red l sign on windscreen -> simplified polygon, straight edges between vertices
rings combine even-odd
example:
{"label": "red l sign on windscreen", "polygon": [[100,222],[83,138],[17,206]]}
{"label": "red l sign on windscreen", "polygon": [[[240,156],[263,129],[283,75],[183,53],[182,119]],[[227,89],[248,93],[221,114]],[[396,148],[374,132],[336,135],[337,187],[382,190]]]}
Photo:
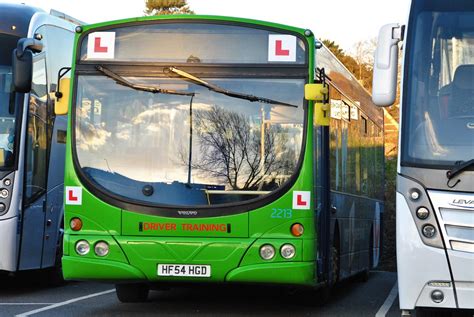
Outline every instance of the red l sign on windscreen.
{"label": "red l sign on windscreen", "polygon": [[296,47],[297,49],[296,41],[296,37],[291,35],[269,34],[268,53],[268,62],[296,62]]}
{"label": "red l sign on windscreen", "polygon": [[288,49],[283,49],[283,44],[282,40],[276,40],[275,45],[275,55],[278,56],[289,56],[290,52],[290,50]]}
{"label": "red l sign on windscreen", "polygon": [[94,32],[88,35],[87,55],[87,59],[113,59],[115,54],[115,32]]}
{"label": "red l sign on windscreen", "polygon": [[108,47],[105,46],[101,46],[101,37],[95,37],[94,50],[95,53],[107,53],[108,51]]}

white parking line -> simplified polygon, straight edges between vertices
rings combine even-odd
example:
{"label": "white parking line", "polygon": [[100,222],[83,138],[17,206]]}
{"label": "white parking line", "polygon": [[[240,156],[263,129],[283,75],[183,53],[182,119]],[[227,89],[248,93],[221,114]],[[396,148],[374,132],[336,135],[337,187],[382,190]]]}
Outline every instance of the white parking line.
{"label": "white parking line", "polygon": [[55,303],[15,303],[11,302],[13,303],[0,303],[0,306],[17,305],[51,305]]}
{"label": "white parking line", "polygon": [[92,294],[76,298],[62,302],[57,303],[41,308],[23,313],[15,316],[16,317],[24,317],[32,315],[38,313],[53,309],[58,307],[63,306],[79,301],[87,299],[94,297],[103,295],[115,292],[115,289],[111,289],[109,290]]}
{"label": "white parking line", "polygon": [[385,317],[387,313],[390,309],[393,303],[397,296],[398,292],[398,284],[396,281],[388,296],[382,305],[377,312],[375,316],[376,317]]}

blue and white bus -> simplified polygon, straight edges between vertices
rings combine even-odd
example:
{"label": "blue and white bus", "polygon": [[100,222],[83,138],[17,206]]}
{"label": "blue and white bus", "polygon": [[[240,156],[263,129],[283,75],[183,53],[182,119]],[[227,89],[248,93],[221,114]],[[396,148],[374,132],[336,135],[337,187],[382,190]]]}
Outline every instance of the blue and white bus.
{"label": "blue and white bus", "polygon": [[54,11],[49,14],[39,9],[24,5],[12,4],[0,4],[0,242],[0,272],[17,272],[15,271],[59,267],[61,250],[63,213],[63,185],[66,121],[66,116],[55,116],[53,104],[59,68],[71,64],[74,33],[77,22],[64,14]]}
{"label": "blue and white bus", "polygon": [[376,54],[373,91],[374,103],[383,106],[393,104],[396,95],[398,43],[404,39],[404,58],[402,70],[401,99],[400,147],[398,165],[396,207],[397,264],[400,306],[403,315],[409,316],[416,309],[416,316],[430,316],[443,314],[449,309],[474,309],[474,72],[474,0],[413,0],[407,27],[389,23],[381,29]]}

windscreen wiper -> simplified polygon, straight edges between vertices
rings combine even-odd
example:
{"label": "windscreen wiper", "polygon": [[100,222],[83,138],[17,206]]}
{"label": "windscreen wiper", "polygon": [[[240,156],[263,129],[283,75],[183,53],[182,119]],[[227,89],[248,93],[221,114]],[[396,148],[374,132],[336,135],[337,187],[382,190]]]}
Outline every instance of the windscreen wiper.
{"label": "windscreen wiper", "polygon": [[135,84],[127,80],[123,77],[100,65],[95,68],[106,76],[114,80],[118,84],[138,90],[143,91],[154,93],[163,94],[177,95],[186,96],[194,96],[196,93],[189,93],[173,90],[164,89],[158,88],[154,86],[149,86],[145,85]]}
{"label": "windscreen wiper", "polygon": [[207,82],[197,77],[182,70],[178,69],[174,67],[165,68],[165,71],[172,72],[180,76],[188,79],[199,85],[207,88],[212,91],[226,95],[232,97],[247,100],[253,102],[259,102],[297,108],[298,106],[291,104],[283,102],[270,99],[247,94],[240,93],[225,89],[216,85]]}
{"label": "windscreen wiper", "polygon": [[446,176],[448,179],[452,179],[455,176],[471,166],[473,166],[474,164],[474,159],[471,159],[471,160],[464,162],[460,162],[454,167],[446,172]]}

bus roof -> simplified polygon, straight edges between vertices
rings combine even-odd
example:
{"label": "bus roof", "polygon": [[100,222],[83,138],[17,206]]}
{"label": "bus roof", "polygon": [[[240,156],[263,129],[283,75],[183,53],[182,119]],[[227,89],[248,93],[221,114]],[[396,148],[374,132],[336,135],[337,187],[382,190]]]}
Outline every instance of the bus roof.
{"label": "bus roof", "polygon": [[59,11],[53,10],[49,13],[46,12],[41,9],[23,4],[0,3],[0,33],[11,35],[18,37],[30,37],[34,34],[28,34],[35,31],[40,26],[46,24],[50,24],[74,31],[75,26],[83,23]]}
{"label": "bus roof", "polygon": [[45,12],[38,8],[33,7],[22,4],[0,3],[0,33],[11,35],[19,37],[27,37],[29,29],[30,22],[33,15],[39,12]]}
{"label": "bus roof", "polygon": [[84,29],[87,30],[93,28],[98,28],[113,25],[137,22],[142,22],[162,20],[193,20],[226,21],[230,22],[254,24],[268,27],[279,28],[299,33],[304,33],[305,29],[290,26],[276,23],[259,20],[250,19],[233,17],[226,16],[204,15],[164,15],[162,16],[149,16],[130,18],[118,20],[108,21],[92,24],[84,26]]}

